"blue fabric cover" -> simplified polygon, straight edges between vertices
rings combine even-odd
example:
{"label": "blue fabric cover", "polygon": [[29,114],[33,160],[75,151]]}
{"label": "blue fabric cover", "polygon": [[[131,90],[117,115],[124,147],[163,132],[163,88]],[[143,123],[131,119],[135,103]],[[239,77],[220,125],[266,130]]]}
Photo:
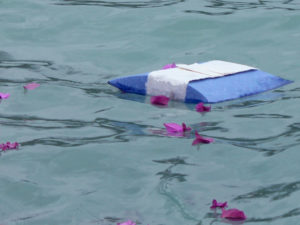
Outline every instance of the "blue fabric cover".
{"label": "blue fabric cover", "polygon": [[[250,71],[244,72],[217,78],[211,78],[200,80],[190,82],[187,88],[187,90],[185,102],[190,103],[196,103],[200,102],[209,103],[215,103],[251,95],[274,89],[292,82],[259,70],[254,70]],[[116,87],[125,92],[146,95],[146,90],[145,85],[147,81],[148,73],[118,78],[108,81],[109,84]]]}
{"label": "blue fabric cover", "polygon": [[145,85],[147,81],[148,73],[146,74],[140,74],[118,78],[108,81],[109,84],[116,87],[125,92],[132,93],[140,94],[142,95],[146,95],[146,89]]}

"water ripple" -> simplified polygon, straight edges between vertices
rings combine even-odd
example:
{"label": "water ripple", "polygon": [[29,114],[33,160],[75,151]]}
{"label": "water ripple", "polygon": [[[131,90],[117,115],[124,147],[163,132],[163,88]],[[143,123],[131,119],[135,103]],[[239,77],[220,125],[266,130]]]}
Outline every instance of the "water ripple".
{"label": "water ripple", "polygon": [[[48,122],[61,123],[61,126],[55,126],[58,128],[64,129],[67,123],[70,128],[81,128],[86,126],[90,126],[97,127],[109,130],[113,132],[112,134],[85,137],[55,136],[34,139],[29,141],[21,142],[22,146],[29,146],[39,144],[44,145],[48,145],[66,147],[72,147],[84,145],[94,143],[108,143],[127,142],[136,136],[144,135],[143,131],[147,126],[131,122],[123,122],[106,119],[101,118],[97,118],[92,122],[69,120],[47,120]],[[45,125],[48,127],[41,127],[44,129],[48,129],[49,125]],[[39,126],[38,129],[42,129]],[[49,126],[53,128],[53,126]]]}
{"label": "water ripple", "polygon": [[[239,99],[228,101],[223,102],[218,104],[214,106],[214,110],[217,111],[222,111],[230,109],[250,108],[257,107],[274,103],[274,102],[283,101],[294,99],[299,99],[300,97],[300,87],[299,87],[288,90],[277,89],[272,91],[261,93],[257,95],[253,95],[244,97]],[[271,118],[277,117],[275,118],[281,118],[281,115],[273,114],[266,114],[269,116],[273,115],[275,116]],[[285,115],[284,118],[288,118]]]}
{"label": "water ripple", "polygon": [[10,115],[0,114],[0,124],[4,126],[21,127],[25,127],[33,129],[39,129],[37,130],[44,129],[48,130],[51,129],[63,129],[67,128],[69,129],[80,128],[93,125],[94,126],[95,126],[95,122],[83,121],[84,120],[60,119],[52,119],[33,116],[23,115],[22,116],[18,115]]}
{"label": "water ripple", "polygon": [[300,214],[300,208],[295,208],[287,212],[282,214],[282,215],[272,217],[262,218],[249,218],[248,217],[247,222],[269,222],[274,221],[280,219],[296,216],[299,216]]}
{"label": "water ripple", "polygon": [[235,13],[236,11],[243,10],[248,10],[260,8],[267,10],[279,9],[291,11],[298,10],[300,10],[300,3],[293,0],[285,1],[287,0],[271,1],[259,0],[255,2],[247,1],[238,1],[216,0],[206,0],[206,5],[202,6],[203,8],[199,10],[196,9],[188,10],[183,11],[186,13],[193,13],[206,15],[217,16],[227,15]]}
{"label": "water ripple", "polygon": [[161,181],[158,187],[158,192],[166,198],[171,202],[172,202],[172,205],[175,206],[182,216],[186,219],[190,220],[194,222],[198,222],[198,224],[201,224],[201,220],[199,223],[199,219],[195,218],[194,216],[190,214],[182,202],[175,193],[174,193],[170,190],[168,180],[164,179],[161,179]]}
{"label": "water ripple", "polygon": [[[289,217],[298,216],[300,215],[300,208],[295,208],[283,214],[282,215],[270,217],[262,218],[247,218],[247,220],[245,221],[233,221],[225,219],[221,219],[221,222],[233,225],[241,225],[245,223],[243,222],[269,222]],[[218,218],[220,218],[221,214],[219,213],[213,212],[215,213],[210,212],[205,215],[205,218],[216,218],[209,223],[211,225],[212,225],[216,223],[219,224],[219,219],[215,219]]]}
{"label": "water ripple", "polygon": [[[8,74],[6,69],[22,69],[30,71],[31,75],[27,77],[22,76],[21,78],[16,76],[10,76],[6,75],[5,78],[0,78],[1,85],[13,83],[12,84],[20,83],[21,84],[33,82],[37,82],[41,84],[45,83],[50,84],[73,88],[80,89],[89,95],[96,97],[103,97],[103,93],[108,96],[115,94],[116,90],[107,85],[107,79],[110,77],[107,75],[96,76],[98,80],[87,81],[83,79],[88,75],[84,72],[76,70],[72,67],[68,66],[57,65],[50,61],[42,60],[23,60],[15,59],[5,60],[0,58],[0,69],[4,69],[4,73]],[[2,53],[4,59],[6,55]]]}
{"label": "water ripple", "polygon": [[165,170],[157,173],[156,175],[161,175],[160,179],[165,180],[171,181],[172,180],[177,180],[179,182],[185,182],[186,180],[186,178],[184,178],[188,175],[187,174],[177,173],[172,172],[169,168]]}
{"label": "water ripple", "polygon": [[261,152],[264,152],[266,156],[272,156],[279,153],[287,150],[292,147],[300,145],[300,123],[295,123],[290,125],[289,125],[287,130],[278,135],[267,137],[266,138],[250,139],[238,138],[234,139],[218,138],[219,140],[223,140],[235,146],[242,147],[247,149],[254,150]]}
{"label": "water ripple", "polygon": [[47,210],[49,211],[40,212],[33,214],[17,218],[12,221],[18,222],[17,221],[31,220],[29,219],[31,219],[45,215],[46,215],[53,212],[52,210]]}
{"label": "water ripple", "polygon": [[61,0],[61,1],[54,4],[59,5],[82,5],[103,6],[108,7],[129,8],[148,8],[161,7],[168,6],[180,3],[186,1],[184,0],[159,0],[139,1],[122,1],[124,2],[116,1],[111,1],[91,0]]}
{"label": "water ripple", "polygon": [[237,196],[234,200],[255,199],[253,198],[271,198],[271,200],[279,200],[286,197],[290,196],[293,193],[300,190],[300,181],[296,181],[296,182],[285,183],[275,184],[265,187],[259,189],[242,195]]}
{"label": "water ripple", "polygon": [[16,68],[29,69],[36,70],[38,67],[43,66],[49,66],[53,65],[53,62],[49,61],[39,60],[1,60],[0,58],[0,68]]}
{"label": "water ripple", "polygon": [[230,101],[228,102],[221,103],[217,106],[213,108],[216,110],[221,110],[221,111],[229,109],[244,108],[250,108],[259,106],[273,103],[276,100],[258,100],[260,99],[255,100],[251,99],[252,100],[244,99],[242,97],[242,99]]}
{"label": "water ripple", "polygon": [[246,118],[255,119],[259,118],[266,119],[264,118],[280,119],[287,119],[292,118],[292,116],[276,114],[269,114],[259,113],[261,114],[257,113],[259,114],[242,114],[234,115],[234,117]]}
{"label": "water ripple", "polygon": [[172,158],[160,160],[153,160],[153,162],[165,164],[170,164],[174,166],[179,165],[192,165],[194,164],[190,164],[186,162],[186,158],[188,157],[174,157],[176,158]]}

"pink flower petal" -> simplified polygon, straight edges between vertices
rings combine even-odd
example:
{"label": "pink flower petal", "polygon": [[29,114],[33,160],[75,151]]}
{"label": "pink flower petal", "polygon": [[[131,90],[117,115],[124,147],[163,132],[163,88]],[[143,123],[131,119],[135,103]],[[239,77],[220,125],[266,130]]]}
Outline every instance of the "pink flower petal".
{"label": "pink flower petal", "polygon": [[227,202],[221,203],[223,202],[218,202],[214,199],[212,202],[212,204],[210,208],[213,209],[218,208],[216,207],[223,208],[227,207]]}
{"label": "pink flower petal", "polygon": [[176,68],[176,64],[174,63],[170,64],[168,64],[163,67],[163,69],[165,69]]}
{"label": "pink flower petal", "polygon": [[40,86],[40,84],[34,83],[30,83],[24,86],[24,88],[28,90],[32,90]]}
{"label": "pink flower petal", "polygon": [[221,217],[224,218],[231,220],[245,220],[246,218],[246,217],[243,211],[233,208],[234,209],[227,209],[229,210],[222,209],[222,213]]}
{"label": "pink flower petal", "polygon": [[183,132],[183,130],[182,126],[176,123],[164,123],[164,127],[165,126],[167,131],[171,133],[176,132]]}
{"label": "pink flower petal", "polygon": [[2,151],[6,151],[7,149],[7,148],[6,144],[1,144],[0,146]]}
{"label": "pink flower petal", "polygon": [[19,147],[19,144],[17,142],[13,143],[7,142],[7,147],[10,149],[15,149]]}
{"label": "pink flower petal", "polygon": [[185,123],[182,123],[182,126],[183,132],[188,131],[192,130],[191,129],[190,127],[187,127]]}
{"label": "pink flower petal", "polygon": [[136,225],[136,223],[132,222],[134,221],[129,220],[128,221],[120,223],[117,223],[117,225]]}
{"label": "pink flower petal", "polygon": [[0,99],[6,99],[11,95],[9,93],[0,93]]}
{"label": "pink flower petal", "polygon": [[170,99],[168,97],[161,95],[159,96],[152,96],[150,100],[151,102],[151,104],[160,105],[168,105],[168,103]]}
{"label": "pink flower petal", "polygon": [[0,144],[0,147],[2,151],[10,150],[13,149],[17,149],[19,147],[19,143],[15,142],[15,143],[6,142],[8,143],[4,143]]}
{"label": "pink flower petal", "polygon": [[196,145],[201,143],[201,141],[197,139],[195,139],[192,144],[192,145]]}
{"label": "pink flower petal", "polygon": [[197,145],[195,144],[203,143],[208,144],[214,141],[213,138],[206,138],[199,135],[197,131],[196,130],[195,135],[196,137],[193,142],[192,145]]}
{"label": "pink flower petal", "polygon": [[170,133],[183,132],[191,130],[191,128],[186,126],[185,122],[184,124],[183,122],[182,125],[180,125],[176,123],[164,123],[164,127],[165,126],[167,131]]}
{"label": "pink flower petal", "polygon": [[201,101],[200,103],[196,105],[196,111],[199,112],[209,112],[211,110],[211,106],[204,106],[204,105]]}

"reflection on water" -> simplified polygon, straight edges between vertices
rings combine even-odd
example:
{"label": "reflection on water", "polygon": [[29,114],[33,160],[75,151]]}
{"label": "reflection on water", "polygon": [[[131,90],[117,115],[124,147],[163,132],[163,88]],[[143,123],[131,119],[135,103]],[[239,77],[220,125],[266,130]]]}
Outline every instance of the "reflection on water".
{"label": "reflection on water", "polygon": [[111,1],[91,0],[61,0],[60,2],[56,2],[55,4],[60,5],[87,5],[112,7],[129,8],[148,8],[159,7],[168,6],[186,1],[184,0],[158,0],[138,1]]}
{"label": "reflection on water", "polygon": [[1,51],[0,49],[0,62],[3,60],[12,60],[13,58],[8,52],[4,51]]}

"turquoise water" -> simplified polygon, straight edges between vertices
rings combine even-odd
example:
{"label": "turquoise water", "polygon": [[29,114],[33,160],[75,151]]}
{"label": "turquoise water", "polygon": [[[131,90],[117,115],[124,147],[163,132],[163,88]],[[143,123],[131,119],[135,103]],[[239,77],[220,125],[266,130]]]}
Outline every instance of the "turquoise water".
{"label": "turquoise water", "polygon": [[[212,0],[129,0],[125,1],[75,0],[0,0],[0,92],[11,93],[10,98],[2,101],[0,106],[1,142],[16,141],[22,144],[20,150],[2,152],[0,159],[0,223],[4,225],[87,225],[91,224],[112,225],[130,219],[144,225],[199,225],[238,224],[220,219],[220,211],[214,212],[209,209],[212,199],[227,201],[230,207],[243,210],[248,218],[244,224],[261,224],[284,225],[299,224],[300,212],[300,168],[299,164],[300,126],[299,102],[300,94],[299,76],[300,42],[300,0],[257,1],[245,0],[236,1]],[[188,63],[218,59],[251,65],[295,82],[282,88],[259,95],[213,105],[210,113],[202,115],[193,110],[194,106],[171,101],[169,108],[158,108],[149,104],[149,98],[121,93],[107,84],[107,80],[125,75],[151,71],[173,62]],[[165,122],[184,122],[205,136],[213,137],[216,141],[210,145],[192,146],[193,134],[183,138],[163,136]],[[31,82],[41,83],[41,87],[24,93],[23,85]]]}

